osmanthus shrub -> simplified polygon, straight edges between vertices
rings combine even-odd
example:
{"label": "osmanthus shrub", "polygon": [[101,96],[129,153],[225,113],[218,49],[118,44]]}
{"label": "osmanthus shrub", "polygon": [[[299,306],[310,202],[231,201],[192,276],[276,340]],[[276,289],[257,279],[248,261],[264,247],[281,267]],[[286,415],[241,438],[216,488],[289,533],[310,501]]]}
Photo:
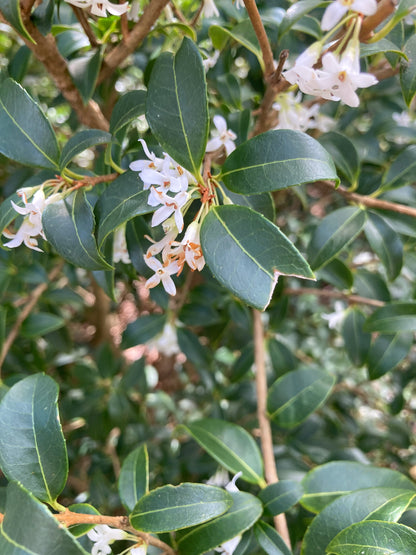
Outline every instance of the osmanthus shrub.
{"label": "osmanthus shrub", "polygon": [[415,275],[416,60],[415,3],[409,0],[343,0],[176,2],[161,0],[122,2],[87,0],[0,0],[0,178],[2,182],[0,276],[0,363],[2,370],[0,413],[0,551],[1,555],[107,554],[112,553],[197,555],[205,553],[290,555],[416,553],[415,486],[411,478],[415,466],[412,392],[414,375]]}

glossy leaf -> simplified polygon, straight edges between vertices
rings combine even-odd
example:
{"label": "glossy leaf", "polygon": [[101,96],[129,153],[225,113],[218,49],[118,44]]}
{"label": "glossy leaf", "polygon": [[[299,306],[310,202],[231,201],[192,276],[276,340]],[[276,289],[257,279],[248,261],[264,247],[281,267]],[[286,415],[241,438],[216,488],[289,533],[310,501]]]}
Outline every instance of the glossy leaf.
{"label": "glossy leaf", "polygon": [[315,270],[323,266],[330,261],[349,244],[350,244],[361,231],[365,223],[366,215],[363,210],[351,206],[339,209],[326,216],[314,230],[308,249],[308,256],[311,267]]}
{"label": "glossy leaf", "polygon": [[133,451],[128,455],[123,463],[119,477],[118,488],[121,501],[128,512],[132,511],[141,497],[148,493],[149,487],[149,462],[147,449],[144,444]]}
{"label": "glossy leaf", "polygon": [[321,0],[300,0],[294,4],[287,10],[285,15],[279,27],[279,37],[281,37],[299,20],[305,15],[314,9],[326,3]]}
{"label": "glossy leaf", "polygon": [[403,150],[392,163],[383,178],[382,187],[385,190],[404,186],[405,185],[414,182],[414,175],[416,167],[416,145],[410,145]]}
{"label": "glossy leaf", "polygon": [[111,115],[110,124],[110,133],[115,134],[128,125],[134,120],[145,113],[146,91],[142,90],[133,90],[135,91],[130,91],[121,96],[115,105]]}
{"label": "glossy leaf", "polygon": [[354,281],[353,275],[351,271],[345,263],[338,258],[334,258],[317,272],[318,279],[322,279],[333,285],[335,287],[339,289],[351,289]]}
{"label": "glossy leaf", "polygon": [[308,265],[297,249],[275,225],[259,214],[243,206],[224,205],[212,208],[201,225],[201,244],[206,262],[217,280],[245,302],[259,309],[264,309],[269,303],[279,275],[292,275],[309,279],[314,277]]}
{"label": "glossy leaf", "polygon": [[413,343],[413,333],[399,333],[392,335],[379,335],[374,341],[369,352],[367,363],[369,376],[370,379],[377,379],[395,368],[408,354]]}
{"label": "glossy leaf", "polygon": [[410,503],[415,496],[416,492],[383,487],[360,490],[338,498],[324,508],[321,513],[316,516],[309,527],[304,538],[301,555],[315,555],[319,553],[324,553],[327,546],[336,535],[353,524],[365,520],[374,520],[397,521],[408,507]]}
{"label": "glossy leaf", "polygon": [[323,179],[338,181],[333,161],[326,150],[314,139],[307,134],[291,130],[273,130],[254,137],[236,148],[228,157],[223,165],[221,177],[228,189],[238,194],[255,194],[279,190],[309,182],[313,182]]}
{"label": "glossy leaf", "polygon": [[8,73],[11,78],[16,82],[21,83],[26,74],[31,56],[31,50],[26,45],[22,45],[18,50],[12,58],[9,63],[8,68]]}
{"label": "glossy leaf", "polygon": [[171,53],[164,53],[158,57],[153,67],[148,87],[146,107],[146,117],[153,133],[164,149],[181,165],[195,174],[199,176],[200,166],[205,153],[209,124],[207,102],[207,90],[202,59],[196,46],[189,38],[185,37],[180,48],[174,57]]}
{"label": "glossy leaf", "polygon": [[40,337],[55,330],[62,328],[65,324],[65,319],[60,316],[54,314],[43,312],[31,313],[28,318],[22,324],[21,332],[24,337]]}
{"label": "glossy leaf", "polygon": [[406,55],[398,46],[388,39],[382,39],[374,43],[360,45],[360,57],[366,57],[372,55],[383,53],[393,53],[406,59]]}
{"label": "glossy leaf", "polygon": [[98,251],[93,233],[95,224],[92,209],[83,190],[77,190],[75,193],[66,198],[50,204],[46,208],[42,216],[43,229],[47,239],[62,257],[77,266],[90,270],[112,269],[110,265],[103,259]]}
{"label": "glossy leaf", "polygon": [[4,473],[9,480],[18,481],[35,496],[41,500],[53,504],[65,485],[68,469],[66,449],[57,407],[58,386],[51,378],[42,374],[35,374],[16,383],[3,398],[0,404],[0,465]]}
{"label": "glossy leaf", "polygon": [[232,498],[226,490],[216,487],[199,484],[183,483],[176,487],[169,485],[158,488],[145,495],[139,500],[130,516],[130,521],[133,527],[143,532],[157,533],[178,530],[199,524],[212,519],[226,512],[232,506]]}
{"label": "glossy leaf", "polygon": [[255,522],[260,518],[262,511],[262,506],[260,501],[251,494],[243,492],[234,492],[231,494],[233,504],[229,511],[224,515],[200,526],[195,527],[180,534],[178,541],[179,555],[200,555],[240,535],[246,530],[252,527]]}
{"label": "glossy leaf", "polygon": [[136,172],[127,171],[110,184],[100,197],[95,206],[94,210],[97,223],[97,241],[100,248],[109,234],[113,232],[120,226],[136,216],[145,214],[154,211],[155,208],[148,204],[149,191],[143,189],[143,185]]}
{"label": "glossy leaf", "polygon": [[193,422],[187,426],[183,427],[199,444],[208,453],[221,465],[232,473],[243,472],[240,478],[254,484],[265,485],[263,478],[263,467],[262,458],[258,447],[252,436],[243,428],[232,423],[216,419],[204,419]]}
{"label": "glossy leaf", "polygon": [[383,218],[374,213],[369,213],[367,221],[364,228],[366,236],[373,250],[381,260],[385,268],[389,280],[394,280],[399,274],[401,270],[403,262],[403,245],[398,235]]}
{"label": "glossy leaf", "polygon": [[274,372],[279,377],[282,375],[295,369],[298,363],[298,361],[289,348],[283,343],[279,341],[273,337],[268,339],[267,344],[268,352]]}
{"label": "glossy leaf", "polygon": [[218,50],[223,50],[226,44],[229,39],[234,40],[246,48],[255,55],[261,67],[264,69],[264,63],[259,46],[257,38],[252,25],[249,19],[245,19],[230,29],[216,25],[211,25],[209,29],[209,35],[212,41],[214,48]]}
{"label": "glossy leaf", "polygon": [[97,129],[93,129],[89,130],[83,130],[77,133],[70,138],[65,145],[62,150],[60,162],[60,166],[61,170],[65,169],[71,160],[76,156],[85,150],[93,146],[109,143],[111,140],[111,134]]}
{"label": "glossy leaf", "polygon": [[7,79],[0,84],[0,153],[11,159],[26,165],[57,170],[59,159],[59,150],[55,134],[49,122],[38,105],[19,84],[10,79]]}
{"label": "glossy leaf", "polygon": [[162,314],[151,314],[139,317],[135,321],[128,324],[126,329],[123,334],[122,339],[122,348],[127,349],[134,346],[145,343],[160,333],[161,333],[166,322],[166,316]]}
{"label": "glossy leaf", "polygon": [[308,473],[302,482],[305,493],[301,500],[301,504],[312,512],[318,513],[327,505],[337,498],[350,492],[367,488],[383,487],[392,488],[396,488],[405,490],[416,491],[414,484],[405,476],[396,471],[385,468],[380,468],[355,462],[345,461],[327,463],[318,467]]}
{"label": "glossy leaf", "polygon": [[407,57],[409,61],[402,60],[400,70],[400,80],[403,96],[406,103],[409,107],[416,93],[416,36],[412,35],[404,46],[404,53]]}
{"label": "glossy leaf", "polygon": [[371,334],[364,332],[363,327],[367,317],[357,308],[352,308],[348,310],[347,314],[342,323],[342,334],[348,356],[355,366],[362,366],[366,361],[370,347],[371,341]]}
{"label": "glossy leaf", "polygon": [[56,555],[60,554],[71,555],[89,555],[65,527],[61,525],[45,506],[18,483],[10,483],[7,489],[7,500],[4,520],[0,529],[0,554],[5,555]]}
{"label": "glossy leaf", "polygon": [[230,191],[224,187],[225,192],[227,196],[231,199],[234,204],[247,207],[252,209],[258,212],[264,216],[269,220],[274,221],[275,217],[275,208],[273,199],[271,194],[267,193],[251,195],[243,195],[235,193]]}
{"label": "glossy leaf", "polygon": [[265,511],[273,516],[286,512],[302,498],[303,493],[303,489],[301,484],[292,480],[281,480],[278,482],[270,485],[260,491],[259,496],[264,505]]}
{"label": "glossy leaf", "polygon": [[275,529],[265,522],[261,520],[255,524],[254,530],[256,538],[264,552],[270,555],[292,555],[291,549],[289,549],[280,535]]}
{"label": "glossy leaf", "polygon": [[416,531],[411,528],[400,524],[380,521],[365,521],[351,526],[337,535],[327,548],[327,554],[344,555],[353,555],[357,554],[370,555],[393,555],[398,554],[409,555],[416,552]]}
{"label": "glossy leaf", "polygon": [[23,21],[20,6],[20,2],[17,0],[0,0],[0,9],[6,21],[10,23],[18,33],[31,42],[35,44],[35,42],[27,30],[25,25]]}
{"label": "glossy leaf", "polygon": [[348,181],[351,185],[355,186],[358,180],[360,169],[360,163],[357,151],[353,143],[345,136],[336,132],[330,132],[324,134],[319,137],[319,141],[331,155],[334,161],[336,167],[339,171]]}
{"label": "glossy leaf", "polygon": [[145,237],[146,235],[151,236],[151,231],[143,217],[136,217],[126,223],[126,240],[128,251],[132,265],[139,274],[145,277],[150,277],[152,274],[152,270],[144,263],[144,256],[150,245],[149,240]]}
{"label": "glossy leaf", "polygon": [[321,405],[329,394],[335,382],[335,377],[322,370],[312,368],[295,370],[285,374],[275,382],[269,389],[267,401],[267,410],[271,419],[280,426],[286,428],[293,428],[299,424],[304,420]]}
{"label": "glossy leaf", "polygon": [[386,334],[390,334],[398,332],[402,332],[416,331],[416,302],[395,302],[382,307],[375,310],[371,316],[367,320],[365,324],[364,329],[369,332],[378,332]]}
{"label": "glossy leaf", "polygon": [[68,63],[68,69],[74,83],[80,92],[80,93],[85,106],[93,96],[101,64],[103,52],[100,48],[95,51],[91,50],[85,55],[71,59]]}

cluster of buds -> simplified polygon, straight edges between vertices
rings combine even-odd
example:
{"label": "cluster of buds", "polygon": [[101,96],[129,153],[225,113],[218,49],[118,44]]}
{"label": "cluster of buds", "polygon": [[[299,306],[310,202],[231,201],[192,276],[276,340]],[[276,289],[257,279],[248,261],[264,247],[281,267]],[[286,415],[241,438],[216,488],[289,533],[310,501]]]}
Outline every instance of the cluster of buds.
{"label": "cluster of buds", "polygon": [[[112,553],[110,545],[115,541],[122,540],[137,541],[138,538],[120,529],[113,529],[106,525],[98,525],[88,532],[88,537],[93,543],[91,555],[108,555]],[[127,555],[146,555],[147,551],[147,546],[143,541],[141,544],[131,548],[127,553]]]}
{"label": "cluster of buds", "polygon": [[[324,13],[321,25],[323,30],[330,30],[329,34],[321,40],[314,43],[298,57],[293,67],[282,74],[290,84],[297,84],[302,92],[329,100],[340,101],[352,107],[358,107],[359,99],[355,91],[358,88],[365,88],[373,85],[378,82],[374,75],[360,71],[360,51],[359,34],[363,15],[372,15],[377,9],[377,0],[335,0],[327,8]],[[338,28],[351,19],[352,21],[344,37],[333,52],[326,44],[329,39]],[[352,15],[348,15],[350,11],[357,12]]]}
{"label": "cluster of buds", "polygon": [[272,106],[279,114],[279,120],[274,129],[291,129],[304,132],[310,129],[317,129],[324,133],[333,129],[336,123],[333,119],[319,112],[320,106],[316,103],[309,107],[302,103],[302,93],[298,92],[296,95],[291,91],[277,95],[276,101]]}

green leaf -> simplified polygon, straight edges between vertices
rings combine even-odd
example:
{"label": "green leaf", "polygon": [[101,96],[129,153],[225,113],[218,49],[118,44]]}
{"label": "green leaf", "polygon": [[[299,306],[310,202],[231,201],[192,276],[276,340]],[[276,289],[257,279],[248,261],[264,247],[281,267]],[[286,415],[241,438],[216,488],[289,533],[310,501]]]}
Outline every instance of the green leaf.
{"label": "green leaf", "polygon": [[335,382],[335,377],[322,370],[311,368],[295,370],[285,374],[274,383],[268,391],[267,408],[270,418],[278,425],[285,428],[293,428],[303,421],[323,403],[329,394]]}
{"label": "green leaf", "polygon": [[395,302],[384,306],[375,310],[371,316],[367,320],[365,324],[364,329],[369,332],[378,332],[386,334],[396,333],[397,332],[416,331],[416,302]]}
{"label": "green leaf", "polygon": [[31,338],[40,337],[46,334],[61,328],[65,325],[65,319],[57,315],[49,313],[39,312],[30,314],[26,320],[23,323],[21,330],[22,336]]}
{"label": "green leaf", "polygon": [[132,265],[139,274],[146,277],[150,277],[152,275],[152,271],[146,264],[144,260],[144,256],[151,243],[146,239],[145,235],[151,236],[151,231],[143,217],[136,217],[126,223],[126,239],[128,251]]}
{"label": "green leaf", "polygon": [[333,159],[336,167],[339,171],[348,181],[352,186],[356,186],[359,177],[360,169],[360,163],[357,151],[353,143],[346,136],[336,132],[330,132],[324,134],[319,137],[320,144],[329,152]]}
{"label": "green leaf", "polygon": [[[86,503],[79,503],[68,506],[68,509],[72,512],[83,514],[100,515],[99,511],[92,506]],[[85,534],[95,526],[94,524],[77,524],[71,526],[68,528],[73,536],[77,537],[81,536]]]}
{"label": "green leaf", "polygon": [[225,192],[227,196],[231,199],[234,204],[247,207],[252,209],[258,212],[274,223],[275,217],[275,207],[272,195],[269,193],[250,195],[243,195],[235,193],[230,191],[224,187]]}
{"label": "green leaf", "polygon": [[57,407],[58,386],[51,378],[42,374],[36,374],[18,382],[9,390],[0,403],[0,466],[8,479],[18,481],[35,496],[41,500],[53,504],[65,485],[68,471],[68,466],[66,449]]}
{"label": "green leaf", "polygon": [[148,204],[149,191],[143,189],[143,185],[136,172],[127,171],[110,184],[100,197],[95,206],[94,210],[97,223],[97,241],[100,248],[101,248],[106,238],[120,226],[136,216],[145,214],[154,211],[155,208]]}
{"label": "green leaf", "polygon": [[202,59],[196,46],[189,38],[185,37],[180,48],[174,57],[171,53],[164,53],[158,57],[153,67],[148,87],[146,106],[146,117],[153,133],[166,152],[174,158],[177,162],[196,176],[200,174],[200,166],[205,153],[209,125],[206,82]]}
{"label": "green leaf", "polygon": [[110,120],[110,132],[114,135],[132,122],[132,121],[145,113],[146,91],[142,90],[137,90],[133,91],[129,91],[119,98],[113,109]]}
{"label": "green leaf", "polygon": [[276,375],[280,377],[282,375],[295,369],[299,361],[296,358],[287,346],[273,337],[268,339],[267,344],[268,353],[270,358],[273,369]]}
{"label": "green leaf", "polygon": [[416,552],[416,531],[404,525],[393,523],[377,521],[365,521],[351,526],[337,535],[327,548],[327,554],[344,555],[354,555],[358,554],[369,555],[410,555]]}
{"label": "green leaf", "polygon": [[240,535],[246,530],[252,527],[255,522],[259,519],[262,513],[262,506],[260,501],[251,494],[243,492],[233,492],[231,495],[233,502],[231,509],[224,515],[200,526],[188,530],[180,534],[178,540],[179,555],[200,555]]}
{"label": "green leaf", "polygon": [[270,485],[260,491],[259,496],[264,505],[265,511],[273,516],[286,512],[302,498],[303,494],[303,489],[301,484],[292,480],[283,480]]}
{"label": "green leaf", "polygon": [[7,498],[5,516],[0,531],[0,554],[5,555],[89,555],[65,527],[61,525],[45,506],[37,500],[18,483],[10,483],[7,489]]}
{"label": "green leaf", "polygon": [[122,339],[122,349],[127,349],[134,346],[145,343],[160,333],[161,333],[166,322],[166,316],[162,314],[151,314],[139,317],[135,321],[128,324],[126,329],[123,334]]}
{"label": "green leaf", "polygon": [[301,555],[315,555],[319,553],[324,553],[327,546],[339,532],[353,524],[365,520],[380,520],[397,521],[401,516],[415,496],[416,492],[384,487],[370,488],[356,491],[338,498],[324,508],[322,512],[315,517],[308,529],[304,538]]}
{"label": "green leaf", "polygon": [[355,462],[344,461],[326,463],[309,472],[303,480],[302,484],[305,492],[301,500],[301,504],[312,512],[318,513],[327,505],[340,496],[358,490],[366,488],[385,487],[416,491],[414,484],[404,475],[396,471],[386,468],[380,468]]}
{"label": "green leaf", "polygon": [[256,538],[264,552],[270,555],[292,555],[291,550],[287,546],[278,532],[268,524],[261,520],[259,520],[255,525],[254,530]]}
{"label": "green leaf", "polygon": [[60,164],[61,171],[65,169],[71,160],[76,156],[85,150],[93,146],[109,143],[112,138],[111,134],[97,129],[90,130],[83,130],[77,133],[70,138],[62,149]]}
{"label": "green leaf", "polygon": [[322,279],[333,285],[335,287],[339,289],[351,289],[354,281],[353,275],[351,271],[345,263],[339,259],[334,258],[317,272],[317,278]]}
{"label": "green leaf", "polygon": [[403,247],[401,239],[393,229],[383,218],[376,214],[370,212],[364,228],[365,233],[372,249],[378,256],[385,267],[388,279],[392,281],[398,276],[401,270],[403,262]]}
{"label": "green leaf", "polygon": [[377,379],[395,368],[408,354],[413,343],[413,334],[404,332],[393,335],[378,335],[370,349],[367,362],[369,377],[371,379]]}
{"label": "green leaf", "polygon": [[350,206],[339,209],[326,216],[314,230],[308,249],[308,256],[311,267],[315,270],[319,269],[339,254],[346,246],[350,244],[361,231],[364,226],[366,218],[366,213],[359,208]]}
{"label": "green leaf", "polygon": [[315,278],[307,263],[296,248],[274,224],[256,212],[242,206],[225,205],[212,208],[203,221],[201,228],[201,244],[206,262],[217,280],[246,303],[263,310],[269,303],[279,275],[290,275],[311,279]]}
{"label": "green leaf", "polygon": [[216,50],[223,50],[228,40],[231,39],[237,42],[246,48],[256,56],[261,68],[264,69],[264,62],[256,35],[249,19],[247,19],[242,21],[229,30],[227,28],[216,25],[211,25],[209,29],[209,35],[213,45]]}
{"label": "green leaf", "polygon": [[382,186],[383,191],[403,186],[407,184],[411,184],[414,182],[414,178],[416,166],[416,145],[410,145],[401,152],[390,166],[389,168],[383,177]]}
{"label": "green leaf", "polygon": [[226,160],[222,168],[222,173],[220,177],[224,182],[227,188],[236,193],[243,194],[255,194],[283,189],[293,186],[324,179],[333,180],[339,182],[333,161],[326,150],[313,138],[302,132],[290,130],[272,130],[252,138],[235,149]]}
{"label": "green leaf", "polygon": [[[4,200],[0,206],[0,232],[2,232],[18,215],[12,206],[11,201],[23,208],[24,203],[21,197],[15,192]],[[27,197],[30,198],[30,196]]]}
{"label": "green leaf", "polygon": [[416,93],[416,36],[414,35],[409,38],[404,47],[404,53],[407,57],[409,61],[401,60],[400,71],[400,80],[403,97],[408,107],[409,107]]}
{"label": "green leaf", "polygon": [[26,74],[31,56],[31,50],[26,45],[22,45],[18,50],[9,63],[8,68],[8,74],[14,81],[21,82]]}
{"label": "green leaf", "polygon": [[363,328],[366,318],[362,312],[357,308],[354,307],[348,310],[347,314],[342,323],[342,334],[348,356],[355,366],[362,366],[366,361],[370,347],[371,341],[371,334],[364,332]]}
{"label": "green leaf", "polygon": [[121,501],[128,512],[132,511],[141,497],[148,493],[149,487],[149,460],[146,445],[142,445],[134,450],[128,455],[123,463],[120,474],[118,484],[118,489]]}
{"label": "green leaf", "polygon": [[72,59],[68,62],[68,69],[73,81],[81,95],[84,105],[88,104],[94,93],[97,80],[101,64],[103,51],[100,47],[94,53],[93,49],[83,56]]}
{"label": "green leaf", "polygon": [[178,530],[208,521],[226,512],[232,504],[232,498],[228,492],[220,488],[201,484],[183,483],[176,487],[169,485],[158,488],[145,495],[139,500],[130,516],[130,521],[133,527],[140,531],[154,533]]}
{"label": "green leaf", "polygon": [[302,0],[295,3],[287,10],[285,15],[279,27],[279,39],[300,19],[314,9],[322,5],[327,4],[321,0]]}
{"label": "green leaf", "polygon": [[374,43],[366,44],[360,44],[360,57],[366,57],[372,55],[383,53],[393,53],[398,55],[405,59],[407,58],[405,53],[401,51],[401,50],[398,46],[388,39],[384,38]]}
{"label": "green leaf", "polygon": [[0,10],[8,23],[21,35],[32,43],[36,43],[27,30],[23,21],[20,8],[20,4],[19,0],[0,0]]}
{"label": "green leaf", "polygon": [[93,233],[94,229],[94,220],[92,208],[87,199],[83,190],[78,190],[66,198],[50,204],[46,208],[42,216],[43,229],[47,239],[62,257],[76,266],[91,270],[111,269],[110,265],[103,259],[98,251]]}
{"label": "green leaf", "polygon": [[232,423],[216,419],[202,419],[183,427],[199,444],[202,448],[206,451],[222,466],[234,474],[242,472],[241,478],[248,482],[264,486],[262,458],[258,447],[255,441],[249,433],[243,428]]}
{"label": "green leaf", "polygon": [[55,134],[49,122],[38,105],[19,84],[10,79],[7,79],[0,84],[0,153],[11,159],[26,165],[57,170],[59,166],[59,150]]}

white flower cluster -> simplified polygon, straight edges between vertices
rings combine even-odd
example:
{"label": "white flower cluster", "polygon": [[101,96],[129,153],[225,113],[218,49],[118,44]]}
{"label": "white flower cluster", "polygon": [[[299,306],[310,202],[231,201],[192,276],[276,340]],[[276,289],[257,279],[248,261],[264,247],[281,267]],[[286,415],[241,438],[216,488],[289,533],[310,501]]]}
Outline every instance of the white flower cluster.
{"label": "white flower cluster", "polygon": [[43,251],[38,247],[38,242],[35,237],[40,236],[46,240],[43,230],[42,223],[42,214],[47,205],[57,201],[62,197],[59,193],[46,197],[43,188],[38,188],[30,202],[28,200],[28,195],[29,197],[34,189],[30,188],[17,190],[18,195],[23,199],[24,207],[19,206],[11,200],[11,205],[16,212],[24,217],[23,221],[18,230],[15,234],[11,233],[6,229],[2,232],[4,236],[10,240],[3,246],[14,248],[24,244],[31,249],[41,252]]}
{"label": "white flower cluster", "polygon": [[126,2],[121,4],[117,4],[113,3],[108,0],[65,0],[69,3],[77,7],[85,9],[90,7],[91,14],[95,15],[99,17],[107,17],[107,12],[112,15],[119,16],[127,12],[129,8],[129,4]]}
{"label": "white flower cluster", "polygon": [[[112,551],[110,546],[114,541],[126,539],[128,540],[137,541],[137,538],[130,534],[120,529],[113,529],[106,525],[97,525],[87,533],[89,539],[94,542],[91,553],[91,555],[107,555],[113,552]],[[128,555],[146,555],[147,549],[146,543],[138,546],[134,547],[129,550]]]}
{"label": "white flower cluster", "polygon": [[177,337],[176,326],[169,322],[167,322],[164,327],[161,333],[146,343],[149,348],[155,348],[159,353],[169,357],[180,353],[181,351],[179,346]]}
{"label": "white flower cluster", "polygon": [[[373,85],[378,82],[374,75],[367,73],[362,73],[360,69],[360,47],[358,39],[361,21],[360,15],[355,18],[355,26],[352,36],[345,45],[342,41],[338,49],[333,52],[328,50],[325,44],[326,37],[320,41],[314,43],[298,57],[293,67],[282,74],[290,84],[297,84],[302,92],[330,100],[341,101],[352,107],[358,107],[359,99],[355,92],[356,88],[365,88]],[[335,0],[326,8],[321,25],[323,30],[337,28],[339,20],[350,10],[358,12],[364,15],[370,15],[376,12],[377,6],[376,0]],[[319,69],[315,67],[321,57],[321,65]]]}
{"label": "white flower cluster", "polygon": [[[205,264],[201,248],[199,236],[200,224],[196,221],[192,222],[188,227],[181,241],[176,241],[177,236],[183,231],[184,225],[183,216],[192,201],[191,197],[192,187],[196,189],[196,182],[193,176],[165,153],[163,158],[156,157],[154,153],[149,151],[144,140],[140,139],[148,160],[138,160],[130,163],[130,169],[138,172],[146,190],[150,190],[148,201],[149,205],[158,207],[153,215],[151,225],[156,226],[162,223],[165,236],[157,242],[150,239],[153,243],[146,252],[145,262],[155,273],[146,283],[146,287],[153,288],[161,282],[166,292],[172,295],[176,295],[176,287],[170,275],[181,273],[185,263],[193,270],[202,270]],[[160,254],[162,261],[155,257]]]}
{"label": "white flower cluster", "polygon": [[336,123],[333,119],[323,114],[319,113],[320,104],[314,104],[309,107],[302,103],[302,93],[298,92],[296,95],[291,91],[277,95],[273,108],[279,112],[279,120],[274,129],[291,129],[305,132],[310,129],[317,129],[324,133],[333,129]]}

